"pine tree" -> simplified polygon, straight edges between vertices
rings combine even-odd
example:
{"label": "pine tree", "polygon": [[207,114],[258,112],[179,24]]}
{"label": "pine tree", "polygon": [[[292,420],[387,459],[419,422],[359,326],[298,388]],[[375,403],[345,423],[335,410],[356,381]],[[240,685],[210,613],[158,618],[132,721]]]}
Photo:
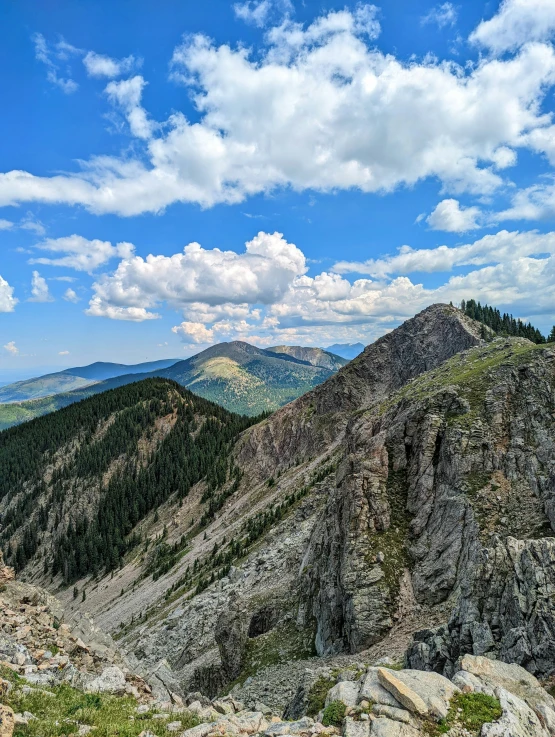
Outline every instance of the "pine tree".
{"label": "pine tree", "polygon": [[548,342],[555,342],[555,325],[554,325],[547,339]]}

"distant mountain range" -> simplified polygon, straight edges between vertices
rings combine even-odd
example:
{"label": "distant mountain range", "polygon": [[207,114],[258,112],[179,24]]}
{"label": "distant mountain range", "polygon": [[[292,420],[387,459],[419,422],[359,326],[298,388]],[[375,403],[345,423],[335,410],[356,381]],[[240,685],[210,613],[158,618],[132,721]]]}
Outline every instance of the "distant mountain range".
{"label": "distant mountain range", "polygon": [[73,391],[105,380],[124,375],[146,373],[166,368],[178,362],[180,359],[174,358],[131,365],[103,362],[96,362],[87,366],[70,368],[57,372],[13,383],[0,388],[0,403],[20,402],[32,399],[37,399],[55,394]]}
{"label": "distant mountain range", "polygon": [[215,402],[231,411],[252,416],[264,411],[273,411],[321,383],[347,363],[345,359],[318,348],[280,346],[265,350],[240,341],[216,345],[186,360],[171,359],[129,366],[118,364],[98,363],[32,379],[0,388],[0,425],[2,429],[48,413],[98,393],[143,379],[156,377],[172,379],[200,396]]}
{"label": "distant mountain range", "polygon": [[348,360],[352,360],[360,354],[364,349],[365,347],[362,343],[358,342],[357,343],[345,344],[334,344],[326,348],[325,351],[336,355]]}

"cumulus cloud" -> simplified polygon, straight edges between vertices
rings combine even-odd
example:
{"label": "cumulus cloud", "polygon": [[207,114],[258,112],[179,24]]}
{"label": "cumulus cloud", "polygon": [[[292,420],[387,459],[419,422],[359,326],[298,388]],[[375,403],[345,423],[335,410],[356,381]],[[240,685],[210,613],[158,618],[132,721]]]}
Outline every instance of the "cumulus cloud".
{"label": "cumulus cloud", "polygon": [[18,301],[14,296],[14,290],[5,279],[0,276],[0,312],[13,312]]}
{"label": "cumulus cloud", "polygon": [[[420,249],[403,246],[396,254],[362,262],[336,264],[333,271],[307,276],[305,259],[301,251],[278,234],[261,233],[248,243],[243,253],[204,249],[197,244],[189,244],[180,255],[124,258],[113,274],[101,277],[96,283],[87,314],[117,319],[141,321],[158,317],[155,309],[167,307],[181,311],[184,319],[171,329],[187,346],[196,347],[233,339],[247,340],[261,346],[282,343],[327,344],[339,335],[346,340],[371,340],[433,302],[458,302],[471,296],[500,306],[507,305],[525,315],[554,313],[552,295],[555,291],[555,233],[502,231],[462,245]],[[433,278],[433,287],[423,283],[428,275],[444,273],[444,279]],[[416,272],[423,275],[423,282],[412,277]],[[352,279],[346,276],[351,273],[363,276]]]}
{"label": "cumulus cloud", "polygon": [[0,230],[8,230],[13,228],[14,224],[14,223],[5,219],[0,219]]}
{"label": "cumulus cloud", "polygon": [[32,297],[27,301],[36,302],[47,302],[54,301],[49,291],[48,285],[45,279],[40,275],[38,271],[33,271],[31,289]]}
{"label": "cumulus cloud", "polygon": [[433,230],[438,230],[459,233],[466,232],[480,227],[479,221],[481,214],[479,207],[461,207],[457,199],[445,199],[439,203],[431,214],[427,217],[426,221]]}
{"label": "cumulus cloud", "polygon": [[470,36],[470,41],[487,48],[497,54],[513,50],[529,42],[545,42],[552,38],[555,33],[555,5],[552,0],[503,0],[496,15],[488,20],[483,20]]}
{"label": "cumulus cloud", "polygon": [[135,250],[132,244],[125,242],[119,243],[113,246],[110,242],[96,239],[90,240],[76,234],[55,239],[50,238],[37,245],[37,249],[63,254],[59,257],[53,258],[42,257],[30,259],[29,264],[41,264],[71,268],[79,271],[92,272],[97,268],[114,258],[130,258]]}
{"label": "cumulus cloud", "polygon": [[72,288],[68,288],[65,292],[63,296],[64,300],[72,303],[76,303],[80,301],[80,299],[77,294]]}
{"label": "cumulus cloud", "polygon": [[58,355],[63,356],[69,355],[70,352],[68,351],[69,350],[59,351]]}
{"label": "cumulus cloud", "polygon": [[151,121],[140,100],[146,82],[141,76],[108,85],[107,94],[128,118],[131,134],[144,143],[134,155],[92,157],[77,173],[37,176],[20,170],[0,174],[0,206],[30,201],[82,205],[94,212],[127,215],[161,211],[173,202],[194,202],[206,207],[219,203],[237,203],[252,195],[288,186],[298,190],[330,191],[355,188],[365,192],[386,192],[433,177],[449,192],[491,193],[504,182],[500,171],[515,162],[515,151],[523,147],[541,151],[541,135],[532,140],[532,133],[551,127],[551,118],[540,111],[545,95],[555,83],[555,51],[548,44],[527,44],[514,56],[505,60],[485,59],[464,67],[441,61],[406,62],[376,50],[373,42],[380,30],[374,6],[360,6],[356,10],[329,12],[306,26],[287,20],[266,32],[266,46],[251,52],[244,47],[217,46],[204,36],[187,37],[174,51],[171,67],[173,78],[185,84],[196,108],[194,123],[178,111],[161,124]]}
{"label": "cumulus cloud", "polygon": [[174,326],[171,331],[180,336],[184,343],[189,344],[206,344],[214,342],[214,330],[206,328],[206,327],[203,323],[195,322],[187,322],[183,321],[179,326]]}
{"label": "cumulus cloud", "polygon": [[150,139],[153,127],[149,120],[146,112],[141,105],[142,93],[146,83],[142,76],[138,75],[135,77],[117,82],[112,82],[108,84],[105,91],[111,101],[121,107],[128,121],[132,135],[141,139]]}
{"label": "cumulus cloud", "polygon": [[120,59],[115,59],[108,56],[96,53],[92,51],[88,51],[83,58],[83,63],[89,76],[94,77],[104,77],[113,78],[129,72],[134,68],[141,65],[141,60],[137,60],[133,55]]}
{"label": "cumulus cloud", "polygon": [[3,346],[3,347],[7,352],[13,356],[15,356],[19,354],[19,350],[16,345],[14,341],[9,341],[8,343]]}
{"label": "cumulus cloud", "polygon": [[197,243],[188,244],[182,252],[171,256],[150,255],[145,259],[138,256],[122,259],[113,275],[104,275],[93,285],[94,293],[87,312],[91,315],[138,321],[159,316],[149,310],[164,301],[180,309],[200,301],[209,307],[231,304],[255,303],[268,304],[281,298],[294,278],[306,271],[305,256],[295,245],[287,242],[280,233],[260,233],[245,245],[245,252],[240,254],[215,248],[210,250],[204,249]]}
{"label": "cumulus cloud", "polygon": [[421,18],[421,25],[431,24],[435,24],[440,28],[447,26],[452,26],[456,23],[458,15],[457,8],[450,2],[446,2],[432,8],[428,13]]}

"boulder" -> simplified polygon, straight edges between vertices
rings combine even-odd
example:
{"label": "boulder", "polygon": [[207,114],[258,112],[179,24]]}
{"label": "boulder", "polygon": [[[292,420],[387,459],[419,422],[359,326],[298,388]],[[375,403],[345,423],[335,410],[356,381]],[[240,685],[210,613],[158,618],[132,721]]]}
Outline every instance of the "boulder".
{"label": "boulder", "polygon": [[326,706],[333,701],[340,701],[346,705],[353,707],[357,705],[359,698],[360,685],[358,682],[348,681],[341,681],[331,688],[328,692],[325,703]]}
{"label": "boulder", "polygon": [[378,677],[378,667],[369,667],[363,679],[360,689],[359,698],[362,701],[367,700],[379,704],[388,705],[394,707],[400,707],[401,705],[397,699],[387,690],[381,684]]}
{"label": "boulder", "polygon": [[408,724],[410,721],[410,714],[407,710],[380,704],[376,704],[373,708],[374,713],[379,716],[384,716],[392,720]]}
{"label": "boulder", "polygon": [[92,693],[106,692],[107,693],[117,693],[125,691],[126,683],[125,676],[122,670],[116,666],[111,666],[104,669],[100,675],[90,681],[85,687],[85,691]]}
{"label": "boulder", "polygon": [[7,705],[0,704],[0,737],[12,737],[14,729],[15,723],[15,718],[13,710]]}
{"label": "boulder", "polygon": [[481,737],[550,737],[549,733],[543,727],[538,717],[524,701],[502,688],[498,688],[496,694],[503,710],[501,718],[496,722],[483,725],[481,732]]}
{"label": "boulder", "polygon": [[395,677],[418,695],[426,705],[430,713],[436,717],[441,719],[446,717],[448,712],[451,699],[459,690],[451,681],[437,673],[411,670],[402,670],[400,671],[395,671]]}
{"label": "boulder", "polygon": [[371,737],[422,737],[422,732],[418,730],[411,725],[407,724],[384,717],[378,717],[372,722]]}
{"label": "boulder", "polygon": [[346,717],[343,721],[342,733],[343,737],[369,737],[370,733],[370,723],[366,721],[355,721],[350,717]]}
{"label": "boulder", "polygon": [[387,690],[408,710],[413,713],[423,716],[427,715],[429,710],[426,704],[419,695],[391,672],[383,668],[378,668],[378,678],[381,685]]}

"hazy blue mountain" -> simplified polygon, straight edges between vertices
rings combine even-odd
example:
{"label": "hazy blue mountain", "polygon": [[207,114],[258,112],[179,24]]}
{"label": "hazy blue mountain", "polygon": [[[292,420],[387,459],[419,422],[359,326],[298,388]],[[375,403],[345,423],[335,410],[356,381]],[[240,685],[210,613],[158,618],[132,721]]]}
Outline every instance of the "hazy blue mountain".
{"label": "hazy blue mountain", "polygon": [[324,349],[332,354],[333,353],[346,359],[351,360],[360,354],[364,349],[365,347],[362,343],[358,342],[357,343],[345,344],[334,344]]}
{"label": "hazy blue mountain", "polygon": [[83,388],[101,381],[124,375],[146,373],[166,368],[176,363],[179,359],[166,359],[131,365],[103,362],[96,362],[87,366],[75,367],[9,384],[0,388],[0,403],[22,402],[33,399],[38,399]]}

